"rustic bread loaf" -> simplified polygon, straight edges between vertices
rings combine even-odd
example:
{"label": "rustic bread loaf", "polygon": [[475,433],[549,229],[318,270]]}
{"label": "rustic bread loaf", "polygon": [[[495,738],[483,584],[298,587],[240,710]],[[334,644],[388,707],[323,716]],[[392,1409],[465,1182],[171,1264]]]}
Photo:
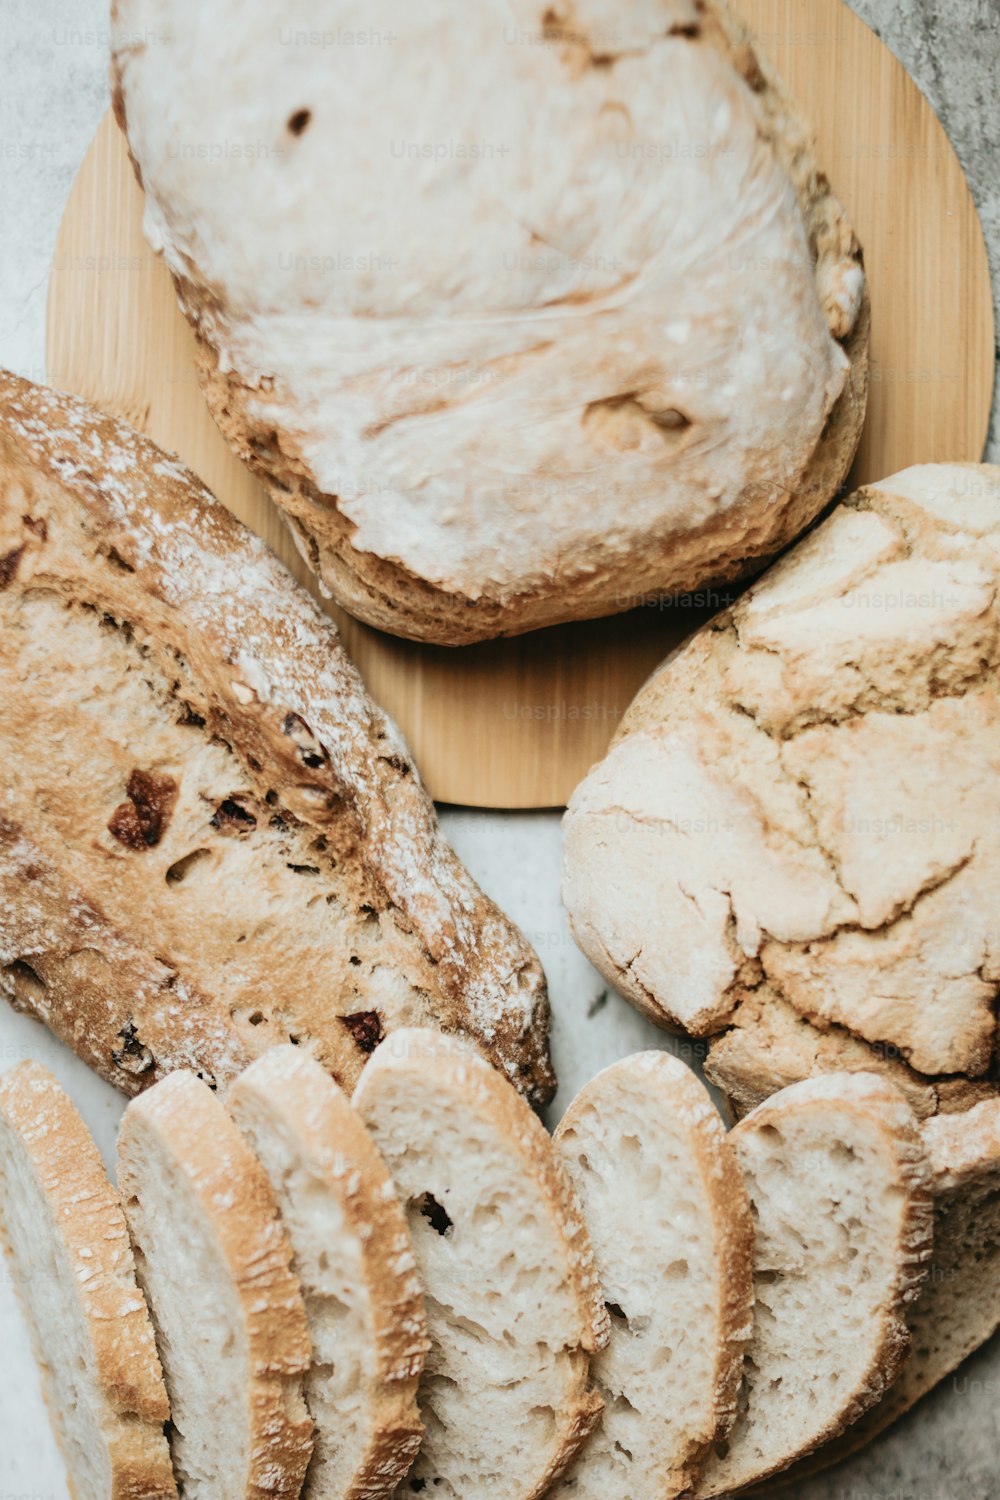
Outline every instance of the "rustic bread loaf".
{"label": "rustic bread loaf", "polygon": [[453,644],[626,610],[642,600],[741,575],[791,541],[839,488],[852,458],[864,414],[869,314],[860,249],[789,98],[719,0],[674,0],[624,7],[615,0],[563,0],[544,11],[481,0],[457,28],[446,0],[381,5],[377,25],[360,1],[337,9],[337,27],[376,33],[370,46],[310,45],[329,31],[329,6],[305,0],[284,25],[265,7],[115,0],[114,104],[146,195],[145,235],[167,264],[193,330],[209,406],[229,444],[269,488],[307,562],[345,608],[382,629]]}
{"label": "rustic bread loaf", "polygon": [[194,1075],[181,1070],[131,1102],[124,1113],[119,1140],[119,1183],[134,1247],[139,1280],[148,1298],[171,1405],[171,1451],[183,1500],[297,1500],[313,1448],[313,1425],[301,1393],[312,1350],[300,1288],[291,1268],[291,1252],[266,1174],[216,1095]]}
{"label": "rustic bread loaf", "polygon": [[602,1402],[590,1384],[589,1357],[608,1338],[607,1318],[588,1240],[568,1176],[544,1128],[519,1095],[467,1045],[432,1030],[408,1030],[389,1038],[373,1054],[356,1089],[355,1102],[388,1166],[408,1215],[413,1247],[425,1293],[431,1346],[418,1398],[427,1436],[410,1476],[397,1491],[401,1500],[423,1491],[446,1500],[534,1500],[544,1494],[575,1454],[600,1415]]}
{"label": "rustic bread loaf", "polygon": [[124,1215],[96,1147],[74,1105],[47,1071],[36,1062],[23,1062],[0,1079],[0,1221],[14,1283],[29,1323],[49,1413],[66,1463],[71,1494],[78,1500],[168,1500],[177,1494],[164,1427],[170,1412],[147,1306],[139,1288]]}
{"label": "rustic bread loaf", "polygon": [[688,1492],[710,1443],[725,1439],[735,1418],[745,1350],[752,1330],[754,1229],[739,1169],[710,1096],[688,1067],[667,1053],[651,1052],[632,1056],[602,1072],[577,1095],[554,1135],[578,1196],[610,1315],[610,1342],[591,1361],[595,1383],[605,1403],[601,1421],[553,1494],[566,1500],[665,1500]]}
{"label": "rustic bread loaf", "polygon": [[[915,467],[857,492],[747,593],[663,665],[634,701],[610,752],[576,791],[567,814],[565,896],[577,940],[605,975],[653,1019],[702,1035],[739,1032],[712,1074],[754,1097],[754,1067],[760,1068],[760,1091],[847,1057],[943,1097],[974,1103],[992,1076],[1000,966],[996,929],[1000,877],[1000,468],[973,464]],[[774,999],[806,1021],[771,1016]]]}
{"label": "rustic bread loaf", "polygon": [[410,1467],[424,1435],[415,1400],[427,1346],[423,1299],[403,1213],[384,1163],[356,1112],[319,1064],[296,1047],[274,1048],[243,1073],[227,1094],[226,1104],[268,1175],[292,1250],[293,1269],[301,1284],[314,1351],[304,1393],[315,1427],[314,1451],[302,1491],[303,1500],[374,1500],[391,1495]]}
{"label": "rustic bread loaf", "polygon": [[839,1437],[790,1471],[790,1481],[827,1467],[857,1451],[904,1414],[1000,1327],[1000,1099],[985,1100],[965,1113],[927,1120],[920,1129],[929,1164],[934,1204],[934,1252],[926,1280],[906,1316],[912,1347],[901,1374],[880,1402]]}
{"label": "rustic bread loaf", "polygon": [[693,1494],[700,1500],[734,1494],[778,1472],[840,1432],[879,1399],[901,1370],[910,1343],[905,1317],[926,1273],[932,1245],[930,1177],[915,1118],[893,1086],[871,1074],[833,1074],[792,1086],[766,1102],[732,1131],[729,1138],[745,1180],[755,1226],[754,1329],[745,1360],[743,1409],[728,1439],[711,1450]]}
{"label": "rustic bread loaf", "polygon": [[378,1039],[400,1024],[436,1025],[468,1035],[536,1103],[554,1089],[547,1053],[548,1008],[540,965],[521,935],[481,893],[439,833],[434,810],[395,727],[368,698],[329,621],[264,548],[178,464],[141,436],[83,404],[3,373],[0,377],[0,701],[14,709],[0,716],[0,992],[40,1018],[118,1088],[134,1093],[176,1067],[187,1067],[222,1086],[274,1042],[298,1041],[345,1085],[352,1085]]}

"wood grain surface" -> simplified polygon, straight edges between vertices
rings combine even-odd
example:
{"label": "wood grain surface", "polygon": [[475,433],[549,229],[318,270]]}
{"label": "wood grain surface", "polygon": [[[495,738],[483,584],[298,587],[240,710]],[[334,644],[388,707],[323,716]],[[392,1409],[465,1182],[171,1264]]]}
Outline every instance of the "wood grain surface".
{"label": "wood grain surface", "polygon": [[[919,461],[980,459],[986,437],[993,376],[994,328],[987,260],[981,228],[958,161],[932,110],[899,63],[841,0],[742,0],[738,8],[816,129],[821,163],[845,202],[864,247],[873,304],[872,372],[868,416],[852,480],[863,483]],[[661,657],[725,600],[714,596],[705,609],[651,608],[616,618],[546,630],[511,640],[455,649],[422,646],[388,637],[358,623],[326,603],[374,696],[401,724],[434,797],[450,802],[506,808],[560,805],[604,748],[636,690]],[[128,419],[185,460],[221,499],[268,541],[303,582],[316,591],[282,523],[263,491],[231,454],[212,422],[194,374],[192,335],[175,302],[168,274],[141,237],[142,199],[111,116],[101,125],[73,187],[59,234],[48,290],[47,362],[50,381]]]}

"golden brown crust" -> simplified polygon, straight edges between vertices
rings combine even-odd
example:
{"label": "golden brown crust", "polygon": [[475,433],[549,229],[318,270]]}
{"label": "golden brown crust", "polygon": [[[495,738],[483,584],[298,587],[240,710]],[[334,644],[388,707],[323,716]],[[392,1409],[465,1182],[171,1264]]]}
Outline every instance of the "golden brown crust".
{"label": "golden brown crust", "polygon": [[240,1123],[243,1108],[258,1119],[255,1099],[271,1106],[294,1132],[296,1148],[313,1171],[322,1171],[329,1189],[334,1193],[357,1242],[370,1301],[376,1364],[364,1393],[371,1444],[344,1492],[344,1500],[376,1500],[391,1493],[409,1470],[425,1431],[417,1407],[417,1392],[427,1346],[423,1291],[416,1275],[406,1219],[387,1170],[367,1130],[345,1096],[313,1060],[290,1047],[272,1050],[248,1069],[231,1089],[226,1101]]}
{"label": "golden brown crust", "polygon": [[[121,1205],[89,1132],[74,1105],[45,1067],[25,1060],[0,1080],[0,1128],[10,1133],[26,1157],[45,1194],[52,1217],[52,1232],[59,1236],[58,1258],[66,1261],[66,1280],[76,1288],[81,1318],[93,1350],[93,1371],[102,1405],[100,1424],[106,1439],[111,1473],[111,1500],[166,1500],[177,1495],[164,1428],[170,1413],[147,1306],[137,1284],[129,1236]],[[15,1265],[15,1281],[31,1322],[30,1282],[22,1286]],[[58,1436],[62,1417],[47,1390],[46,1395]],[[47,1385],[50,1352],[36,1347]]]}
{"label": "golden brown crust", "polygon": [[[130,1103],[124,1115],[119,1140],[119,1180],[127,1214],[131,1198],[141,1199],[145,1186],[132,1154],[143,1131],[156,1137],[189,1184],[222,1255],[243,1312],[250,1385],[246,1500],[296,1500],[312,1453],[312,1425],[301,1399],[301,1378],[311,1362],[312,1350],[300,1288],[291,1268],[291,1254],[267,1176],[222,1105],[209,1088],[190,1073],[179,1071]],[[140,1253],[144,1250],[131,1214],[130,1222]]]}
{"label": "golden brown crust", "polygon": [[[559,560],[547,578],[520,592],[484,580],[475,597],[435,585],[404,564],[354,547],[355,526],[333,497],[318,489],[293,430],[281,431],[254,411],[259,391],[244,381],[215,344],[225,313],[214,290],[172,270],[179,302],[195,333],[198,371],[212,415],[231,448],[265,486],[284,517],[304,559],[346,609],[369,624],[400,635],[434,643],[456,645],[619,612],[665,589],[676,595],[750,576],[794,539],[831,500],[847,476],[861,434],[867,395],[870,306],[866,284],[857,307],[847,311],[842,282],[845,265],[864,266],[861,249],[845,212],[815,160],[812,136],[783,86],[721,0],[703,0],[695,45],[713,47],[724,55],[755,97],[761,132],[793,183],[814,264],[817,293],[832,335],[842,343],[850,364],[848,379],[804,468],[776,484],[751,482],[733,507],[704,521],[657,534],[640,555],[616,560]],[[112,54],[112,90],[116,118],[127,139],[128,123],[122,73],[124,55]],[[143,176],[130,148],[138,181]]]}
{"label": "golden brown crust", "polygon": [[[42,1018],[115,1085],[134,1094],[175,1067],[188,1067],[223,1085],[273,1042],[294,1033],[348,1087],[358,1075],[373,1044],[400,1021],[433,1024],[467,1035],[537,1104],[555,1087],[547,1053],[548,1008],[542,967],[518,931],[475,885],[439,832],[433,807],[396,729],[366,695],[332,625],[257,539],[246,532],[188,471],[135,432],[75,400],[0,374],[0,558],[8,559],[1,593],[0,683],[18,697],[21,733],[34,732],[57,751],[19,764],[19,776],[0,793],[0,991]],[[129,701],[133,735],[96,735],[68,665],[54,694],[26,688],[62,651],[79,663],[90,692],[112,690],[95,674],[114,657],[117,703]],[[207,861],[209,889],[200,906],[185,908],[189,854]],[[148,677],[149,695],[139,707],[121,693]],[[135,764],[133,744],[141,728],[150,764]],[[210,928],[201,924],[205,903],[217,908]]]}

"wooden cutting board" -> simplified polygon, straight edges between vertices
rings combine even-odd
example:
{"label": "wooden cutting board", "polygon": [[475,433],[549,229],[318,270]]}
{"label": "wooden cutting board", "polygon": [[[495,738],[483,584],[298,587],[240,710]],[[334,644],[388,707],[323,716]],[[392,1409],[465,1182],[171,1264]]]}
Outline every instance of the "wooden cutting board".
{"label": "wooden cutting board", "polygon": [[[994,324],[988,267],[981,227],[957,158],[930,107],[895,58],[841,0],[740,0],[739,8],[816,128],[820,161],[844,200],[864,246],[873,302],[872,377],[867,423],[852,478],[862,483],[918,461],[980,459],[988,425],[994,362]],[[450,802],[506,808],[560,805],[603,750],[634,693],[655,664],[702,618],[679,610],[646,610],[613,619],[551,629],[508,641],[454,649],[421,646],[376,633],[327,605],[375,697],[400,721],[435,798]],[[126,418],[182,457],[309,584],[301,561],[264,492],[229,452],[203,403],[194,373],[192,335],[176,306],[169,276],[141,238],[142,198],[110,115],[99,129],[72,189],[59,234],[49,285],[47,353],[49,379]]]}

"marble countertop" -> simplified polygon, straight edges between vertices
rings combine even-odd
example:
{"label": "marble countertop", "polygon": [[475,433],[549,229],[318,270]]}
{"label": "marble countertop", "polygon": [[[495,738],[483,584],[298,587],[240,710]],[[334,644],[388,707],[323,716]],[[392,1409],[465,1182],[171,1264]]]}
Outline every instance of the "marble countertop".
{"label": "marble countertop", "polygon": [[[0,265],[0,364],[44,382],[44,319],[48,269],[61,212],[74,175],[107,104],[106,57],[109,33],[106,0],[2,0],[4,41],[0,103],[0,200],[3,204]],[[545,965],[554,1006],[553,1049],[561,1081],[553,1117],[599,1067],[644,1046],[679,1046],[650,1026],[608,989],[572,943],[559,902],[560,833],[556,813],[496,814],[443,809],[444,828],[478,881],[525,930]],[[986,231],[995,297],[1000,304],[1000,115],[995,98],[1000,69],[1000,0],[852,0],[854,7],[904,62],[941,117],[968,176]],[[869,1450],[829,1474],[780,1492],[799,1500],[1000,1500],[1000,1339],[996,1339]],[[0,1500],[66,1500],[68,1490],[40,1398],[35,1367],[6,1272],[0,1269]],[[120,1099],[35,1023],[2,1007],[0,1011],[0,1072],[27,1055],[45,1061],[70,1089],[109,1159],[121,1109]],[[995,397],[988,457],[1000,462],[1000,392]]]}

